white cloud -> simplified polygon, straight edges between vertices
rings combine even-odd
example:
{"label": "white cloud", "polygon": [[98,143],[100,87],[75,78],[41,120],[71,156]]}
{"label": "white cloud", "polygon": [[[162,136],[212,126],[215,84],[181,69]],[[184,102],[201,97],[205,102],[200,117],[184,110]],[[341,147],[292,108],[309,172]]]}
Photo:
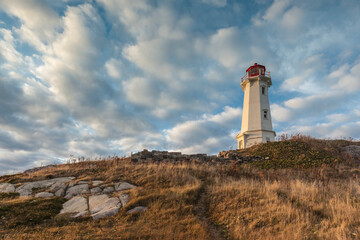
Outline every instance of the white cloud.
{"label": "white cloud", "polygon": [[122,69],[122,65],[121,61],[113,58],[111,58],[105,63],[105,67],[107,71],[108,75],[115,79],[119,79],[122,75],[121,71]]}
{"label": "white cloud", "polygon": [[166,130],[166,138],[168,142],[172,143],[172,148],[181,151],[188,153],[193,153],[202,147],[203,151],[207,151],[213,153],[222,149],[220,148],[227,148],[236,141],[230,137],[234,129],[239,129],[241,124],[241,108],[234,108],[227,106],[222,113],[214,115],[204,115],[202,119],[196,120],[191,120],[183,122],[170,129]]}
{"label": "white cloud", "polygon": [[292,111],[288,109],[277,104],[272,104],[271,107],[271,112],[272,118],[274,122],[285,122],[289,121],[293,119],[293,115],[294,115]]}
{"label": "white cloud", "polygon": [[18,69],[23,63],[22,56],[22,54],[17,51],[15,47],[14,38],[11,31],[6,29],[0,28],[0,59],[4,61],[3,62],[0,66],[1,67],[10,70]]}
{"label": "white cloud", "polygon": [[340,76],[339,75],[339,80],[337,84],[333,86],[333,89],[338,90],[342,90],[349,93],[353,93],[357,91],[360,91],[360,63],[351,68],[349,72],[345,73],[345,69],[348,67],[346,65],[337,71],[339,72],[334,72],[329,75],[334,78],[334,75],[337,75],[342,72],[344,74]]}
{"label": "white cloud", "polygon": [[287,29],[294,30],[298,29],[299,26],[303,24],[304,16],[303,10],[302,10],[298,7],[295,6],[285,12],[284,16],[283,14],[282,25],[286,27]]}
{"label": "white cloud", "polygon": [[0,9],[2,9],[11,15],[15,16],[21,20],[22,24],[20,28],[16,30],[23,40],[34,46],[38,49],[44,50],[45,46],[44,44],[50,43],[56,35],[56,31],[60,24],[60,20],[58,15],[45,1],[41,0],[13,0],[9,1],[5,0],[0,0]]}
{"label": "white cloud", "polygon": [[145,106],[149,106],[149,107],[157,105],[157,101],[159,97],[159,89],[157,89],[157,86],[148,79],[142,78],[137,77],[129,80],[123,83],[125,93],[128,101],[135,104]]}
{"label": "white cloud", "polygon": [[273,4],[269,7],[263,17],[264,20],[269,21],[273,21],[283,15],[284,10],[289,6],[290,2],[289,0],[274,0]]}
{"label": "white cloud", "polygon": [[102,0],[100,1],[111,16],[125,25],[128,31],[139,41],[146,41],[157,38],[174,39],[185,39],[187,30],[191,27],[192,23],[191,19],[186,16],[178,17],[175,11],[161,4],[156,8],[144,1],[138,0]]}
{"label": "white cloud", "polygon": [[153,40],[140,42],[135,45],[125,47],[123,51],[124,56],[130,61],[136,64],[140,68],[146,72],[151,74],[169,84],[177,80],[186,81],[193,80],[195,72],[190,68],[190,64],[196,57],[193,47],[190,42],[182,40],[175,40],[159,38]]}

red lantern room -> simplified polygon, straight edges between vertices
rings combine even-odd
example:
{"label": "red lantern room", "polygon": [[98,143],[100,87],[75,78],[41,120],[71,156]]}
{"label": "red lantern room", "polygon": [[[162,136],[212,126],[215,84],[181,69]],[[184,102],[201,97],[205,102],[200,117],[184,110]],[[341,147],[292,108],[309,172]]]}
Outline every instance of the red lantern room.
{"label": "red lantern room", "polygon": [[270,72],[266,72],[266,70],[265,66],[254,63],[254,65],[249,67],[246,71],[246,75],[240,79],[243,81],[247,78],[257,76],[266,76],[270,77]]}
{"label": "red lantern room", "polygon": [[247,73],[247,77],[249,77],[261,75],[265,75],[266,67],[262,65],[258,65],[257,63],[254,63],[254,65],[249,67],[246,71]]}

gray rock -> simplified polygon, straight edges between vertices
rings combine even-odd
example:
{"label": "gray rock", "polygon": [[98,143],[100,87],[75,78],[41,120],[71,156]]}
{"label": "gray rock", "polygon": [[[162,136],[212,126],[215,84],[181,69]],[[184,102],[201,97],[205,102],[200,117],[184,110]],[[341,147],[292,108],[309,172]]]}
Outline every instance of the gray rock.
{"label": "gray rock", "polygon": [[90,191],[92,195],[96,195],[101,193],[102,191],[103,190],[99,187],[94,187],[96,188],[92,188]]}
{"label": "gray rock", "polygon": [[147,210],[147,207],[141,206],[137,206],[139,207],[136,207],[128,211],[127,210],[127,214],[135,214],[143,212]]}
{"label": "gray rock", "polygon": [[110,217],[117,214],[119,212],[119,208],[117,207],[115,207],[113,208],[101,211],[95,214],[91,215],[94,220],[97,220],[98,219]]}
{"label": "gray rock", "polygon": [[102,184],[103,182],[104,181],[96,180],[94,181],[92,181],[92,186],[95,187],[96,187]]}
{"label": "gray rock", "polygon": [[68,185],[69,188],[75,186],[76,184],[76,182],[74,180],[72,183],[71,181]]}
{"label": "gray rock", "polygon": [[64,183],[71,181],[75,177],[63,177],[61,178],[57,178],[46,180],[39,181],[33,182],[27,182],[20,186],[21,187],[16,188],[16,192],[18,192],[19,193],[21,197],[28,196],[32,195],[32,189],[35,188],[47,188],[52,186],[53,184]]}
{"label": "gray rock", "polygon": [[63,204],[63,208],[60,212],[60,214],[67,213],[80,213],[88,210],[87,199],[81,196],[78,196],[71,199]]}
{"label": "gray rock", "polygon": [[65,188],[61,188],[63,189],[59,189],[59,190],[55,192],[55,196],[62,197],[64,197],[65,193]]}
{"label": "gray rock", "polygon": [[86,193],[90,193],[89,192],[88,184],[82,184],[80,185],[76,185],[67,189],[65,197],[66,199],[70,199],[75,196]]}
{"label": "gray rock", "polygon": [[118,182],[120,183],[115,183],[115,187],[116,191],[121,191],[130,189],[135,188],[136,188],[136,186],[128,183],[126,182]]}
{"label": "gray rock", "polygon": [[114,187],[113,187],[109,186],[111,187],[106,187],[103,191],[104,194],[108,194],[114,192]]}
{"label": "gray rock", "polygon": [[0,183],[0,193],[8,193],[15,192],[15,186],[13,184],[7,183]]}
{"label": "gray rock", "polygon": [[115,197],[111,198],[107,195],[105,194],[101,194],[103,195],[91,196],[89,198],[89,207],[90,213],[93,218],[94,219],[98,219],[102,218],[109,217],[118,213],[119,209],[121,206],[119,199]]}
{"label": "gray rock", "polygon": [[78,180],[77,185],[84,184],[88,184],[88,181],[79,181]]}
{"label": "gray rock", "polygon": [[127,194],[119,193],[119,198],[123,207],[124,206],[130,201],[130,196]]}
{"label": "gray rock", "polygon": [[70,217],[74,218],[85,217],[87,215],[88,211],[82,211],[84,212],[80,212],[75,214]]}
{"label": "gray rock", "polygon": [[343,147],[343,151],[348,155],[356,159],[360,159],[360,146],[354,145],[348,145],[350,146]]}
{"label": "gray rock", "polygon": [[35,198],[50,198],[54,196],[54,194],[53,193],[45,192],[42,192],[35,194]]}
{"label": "gray rock", "polygon": [[54,193],[61,189],[66,189],[66,183],[62,182],[57,182],[55,183],[51,186],[49,190]]}

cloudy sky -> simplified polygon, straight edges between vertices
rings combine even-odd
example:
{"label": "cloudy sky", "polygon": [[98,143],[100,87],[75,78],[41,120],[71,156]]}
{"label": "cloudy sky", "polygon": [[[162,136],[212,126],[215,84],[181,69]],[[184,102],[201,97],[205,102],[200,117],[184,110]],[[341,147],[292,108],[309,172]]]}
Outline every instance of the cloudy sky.
{"label": "cloudy sky", "polygon": [[69,159],[69,155],[90,157],[128,154],[142,149],[179,150],[188,153],[216,153],[236,146],[235,135],[240,130],[243,98],[240,81],[247,68],[255,62],[265,65],[271,73],[273,84],[269,91],[274,130],[278,133],[301,133],[323,138],[360,137],[360,2],[356,0],[273,0],[236,1],[216,0],[164,0],[160,1],[116,0],[58,0],[0,0],[0,175]]}

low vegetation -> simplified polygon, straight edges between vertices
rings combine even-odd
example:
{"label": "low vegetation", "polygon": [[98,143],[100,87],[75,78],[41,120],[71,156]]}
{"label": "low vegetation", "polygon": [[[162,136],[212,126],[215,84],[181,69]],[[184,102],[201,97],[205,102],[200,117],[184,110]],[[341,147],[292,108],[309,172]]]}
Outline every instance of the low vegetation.
{"label": "low vegetation", "polygon": [[[115,216],[95,221],[89,218],[71,219],[67,216],[57,217],[64,199],[56,198],[37,200],[30,198],[19,198],[17,194],[0,194],[0,236],[4,239],[213,239],[217,238],[234,239],[360,239],[360,175],[359,160],[341,150],[348,145],[359,145],[359,142],[320,140],[299,136],[278,142],[263,144],[241,152],[241,154],[258,155],[263,156],[266,160],[255,163],[222,165],[185,163],[135,164],[125,158],[114,157],[92,161],[82,161],[55,166],[32,172],[0,177],[0,182],[18,183],[72,175],[82,180],[126,181],[140,186],[129,191],[132,200]],[[139,205],[148,207],[148,211],[135,215],[127,215],[126,211]]]}

